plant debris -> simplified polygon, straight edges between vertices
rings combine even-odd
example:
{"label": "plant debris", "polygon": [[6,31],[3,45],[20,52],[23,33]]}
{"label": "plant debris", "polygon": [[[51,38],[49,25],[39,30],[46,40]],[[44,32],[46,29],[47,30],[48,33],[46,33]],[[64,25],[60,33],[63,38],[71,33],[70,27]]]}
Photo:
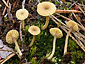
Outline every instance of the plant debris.
{"label": "plant debris", "polygon": [[[43,16],[40,16],[37,11],[38,7],[38,5],[42,3],[43,2],[48,1],[46,0],[0,0],[0,63],[3,64],[3,63],[8,64],[15,64],[13,63],[20,64],[79,64],[84,64],[85,62],[85,28],[85,1],[83,0],[47,0],[49,1],[47,2],[53,3],[56,8],[55,7],[55,12],[53,12],[55,14],[49,14],[46,12],[45,12],[47,19]],[[52,58],[49,60],[45,58],[47,58],[46,54],[49,55],[48,52],[52,53],[52,48],[54,45],[52,44],[53,38],[49,31],[49,29],[53,28],[57,28],[61,29],[63,33],[63,37],[59,39],[56,40],[55,51]],[[17,47],[13,44],[8,44],[8,42],[6,40],[6,34],[11,30],[17,30],[19,33],[19,38],[17,40],[17,44],[20,49],[19,51],[21,51],[22,55],[20,57],[18,52],[17,51]],[[76,22],[79,28],[77,32],[71,31],[71,33],[69,34],[68,45],[66,55],[63,56],[65,40],[66,35],[70,29],[67,27],[67,23],[71,20],[75,22]],[[32,27],[33,25],[39,27],[41,30],[40,34],[36,35],[35,41],[32,41],[35,43],[31,46],[29,46],[32,40],[32,36],[28,31],[31,25]],[[22,16],[21,20],[17,19],[16,16],[16,11],[21,9],[25,9],[30,12],[28,14],[28,12],[24,15],[28,16],[24,19],[23,20],[24,16],[23,13],[20,13]],[[10,38],[7,38],[10,40],[11,37],[11,40],[15,39],[14,34],[10,35]],[[46,26],[42,29],[46,20],[48,20],[49,20]],[[49,5],[48,8],[46,3],[45,10],[47,10],[49,8],[51,7]],[[44,10],[39,9],[40,12]],[[51,13],[53,9],[50,11]],[[34,29],[33,29],[34,31],[36,30]],[[42,9],[44,9],[43,7]]]}

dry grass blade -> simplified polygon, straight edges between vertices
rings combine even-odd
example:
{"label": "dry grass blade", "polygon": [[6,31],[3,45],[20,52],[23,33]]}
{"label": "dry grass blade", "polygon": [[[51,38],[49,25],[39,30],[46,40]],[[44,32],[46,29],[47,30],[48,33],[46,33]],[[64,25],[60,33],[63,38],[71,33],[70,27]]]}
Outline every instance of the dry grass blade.
{"label": "dry grass blade", "polygon": [[[64,16],[57,13],[56,14],[65,19],[69,21],[70,19]],[[84,27],[77,23],[80,28],[84,31],[85,31],[85,27]],[[57,18],[55,17],[54,17],[55,19]]]}
{"label": "dry grass blade", "polygon": [[[72,31],[73,34],[80,40],[84,43],[85,43],[85,36],[79,32],[76,32]],[[63,26],[66,30],[69,30],[67,27]]]}
{"label": "dry grass blade", "polygon": [[51,16],[63,25],[66,26],[66,25],[57,18],[55,16],[51,15]]}
{"label": "dry grass blade", "polygon": [[[85,48],[83,44],[78,42],[78,40],[77,40],[70,34],[69,36],[79,45],[84,52],[85,52]],[[67,27],[60,25],[60,28],[66,32],[67,33],[68,32],[66,28],[67,28]],[[59,23],[54,19],[55,18],[51,16],[52,20],[57,24]],[[75,35],[75,37],[76,37],[76,36]],[[81,46],[81,44],[82,44],[82,45]]]}
{"label": "dry grass blade", "polygon": [[[85,39],[81,36],[83,36],[85,37],[84,35],[80,36],[82,35],[80,35],[76,32],[72,31],[72,32],[76,38],[77,38],[83,42],[84,43],[85,43]],[[68,28],[63,26],[66,30],[70,30]],[[80,33],[80,32],[79,31],[79,33]]]}
{"label": "dry grass blade", "polygon": [[[84,43],[85,43],[85,36],[79,32],[72,32],[76,37]],[[63,26],[64,29],[69,30],[67,27]]]}
{"label": "dry grass blade", "polygon": [[[51,16],[63,25],[66,26],[66,25],[57,18],[55,16],[51,15]],[[78,36],[79,34],[81,38],[85,38],[85,36],[78,31],[76,32]],[[69,30],[67,27],[65,28]]]}
{"label": "dry grass blade", "polygon": [[3,64],[8,60],[16,54],[14,53],[13,53],[10,55],[1,62],[1,64]]}
{"label": "dry grass blade", "polygon": [[[77,40],[70,34],[70,37],[79,45],[81,49],[85,52],[85,48],[83,44],[82,44]],[[61,26],[61,29],[65,31],[67,34],[68,31]]]}
{"label": "dry grass blade", "polygon": [[0,49],[0,51],[3,51],[14,52],[13,50],[8,50]]}
{"label": "dry grass blade", "polygon": [[64,16],[57,13],[54,13],[57,15],[69,21],[72,20]]}
{"label": "dry grass blade", "polygon": [[9,7],[5,0],[2,0],[7,7],[9,8]]}
{"label": "dry grass blade", "polygon": [[[6,5],[5,7],[2,14],[4,16],[5,13],[7,8],[6,9]],[[9,0],[7,0],[7,5],[9,2]]]}
{"label": "dry grass blade", "polygon": [[83,10],[82,11],[81,7],[76,4],[75,3],[76,7],[77,5],[78,7],[84,15],[85,17],[85,14]]}
{"label": "dry grass blade", "polygon": [[81,38],[85,39],[85,36],[79,32],[76,32],[77,35],[83,37]]}
{"label": "dry grass blade", "polygon": [[1,61],[0,59],[0,63],[5,60],[3,58]]}
{"label": "dry grass blade", "polygon": [[80,35],[78,35],[74,32],[72,33],[80,40],[84,43],[85,43],[85,38],[84,40],[81,36],[80,38]]}
{"label": "dry grass blade", "polygon": [[56,10],[56,13],[73,13],[71,12],[77,13],[81,13],[81,11],[73,10]]}
{"label": "dry grass blade", "polygon": [[72,13],[77,21],[79,24],[80,22],[80,25],[84,27],[80,21],[78,20],[74,12],[72,12]]}
{"label": "dry grass blade", "polygon": [[4,25],[0,24],[0,27],[6,27],[6,25]]}
{"label": "dry grass blade", "polygon": [[22,29],[21,31],[22,27],[22,22],[20,20],[20,26],[19,30],[20,34],[20,38],[22,49],[23,47],[23,42],[22,33]]}

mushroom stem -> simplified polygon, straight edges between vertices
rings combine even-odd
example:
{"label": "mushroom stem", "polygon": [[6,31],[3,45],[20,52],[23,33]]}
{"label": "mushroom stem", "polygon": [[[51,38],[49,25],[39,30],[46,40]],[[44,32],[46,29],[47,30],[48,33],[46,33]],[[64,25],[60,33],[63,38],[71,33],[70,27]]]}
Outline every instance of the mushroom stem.
{"label": "mushroom stem", "polygon": [[18,52],[20,57],[22,56],[22,54],[19,47],[15,38],[13,38],[13,40],[15,44],[17,51]]}
{"label": "mushroom stem", "polygon": [[33,38],[30,44],[29,45],[30,48],[33,44],[35,39],[35,35],[33,35]]}
{"label": "mushroom stem", "polygon": [[64,51],[64,55],[65,55],[67,51],[68,39],[70,34],[72,30],[72,28],[70,28],[68,33],[67,33],[65,42]]}
{"label": "mushroom stem", "polygon": [[51,55],[46,59],[51,59],[53,56],[55,52],[55,48],[56,42],[56,36],[54,36],[53,45],[53,49]]}
{"label": "mushroom stem", "polygon": [[24,31],[24,24],[25,24],[23,19],[22,22],[22,28]]}
{"label": "mushroom stem", "polygon": [[49,23],[49,16],[46,16],[46,21],[45,25],[40,29],[45,30],[46,29]]}

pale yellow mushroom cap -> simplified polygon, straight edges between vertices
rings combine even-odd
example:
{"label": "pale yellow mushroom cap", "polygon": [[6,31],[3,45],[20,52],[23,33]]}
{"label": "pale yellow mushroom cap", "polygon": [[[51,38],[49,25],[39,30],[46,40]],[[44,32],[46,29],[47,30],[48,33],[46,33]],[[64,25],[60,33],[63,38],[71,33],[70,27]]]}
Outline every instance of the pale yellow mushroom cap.
{"label": "pale yellow mushroom cap", "polygon": [[78,30],[78,26],[77,23],[71,20],[67,22],[67,26],[68,28],[72,28],[72,30],[77,31]]}
{"label": "pale yellow mushroom cap", "polygon": [[6,38],[6,42],[10,43],[8,44],[14,43],[13,38],[15,38],[17,40],[19,36],[19,34],[17,30],[11,30],[7,33]]}
{"label": "pale yellow mushroom cap", "polygon": [[43,3],[39,3],[37,6],[37,10],[38,14],[42,15],[43,16],[49,16],[53,14],[54,12],[55,14],[56,9],[56,7],[53,3],[49,2],[41,2]]}
{"label": "pale yellow mushroom cap", "polygon": [[51,28],[50,31],[51,35],[58,37],[56,38],[61,38],[63,35],[62,31],[58,28]]}
{"label": "pale yellow mushroom cap", "polygon": [[16,11],[16,18],[20,20],[25,20],[28,16],[29,12],[25,9],[20,9]]}
{"label": "pale yellow mushroom cap", "polygon": [[40,28],[36,26],[30,26],[28,30],[32,35],[38,35],[40,32]]}

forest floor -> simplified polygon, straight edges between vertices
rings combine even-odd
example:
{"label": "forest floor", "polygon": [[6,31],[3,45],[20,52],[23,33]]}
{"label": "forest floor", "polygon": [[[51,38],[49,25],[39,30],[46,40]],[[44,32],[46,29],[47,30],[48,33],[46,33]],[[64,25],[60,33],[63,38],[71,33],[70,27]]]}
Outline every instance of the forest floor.
{"label": "forest floor", "polygon": [[[8,54],[7,50],[2,53],[0,52],[0,55],[3,55],[7,57],[2,58],[2,56],[0,56],[0,63],[7,59],[7,61],[3,64],[31,64],[32,61],[32,64],[85,64],[85,1],[83,0],[39,0],[41,1],[37,0],[5,0],[5,3],[4,0],[0,0],[0,43],[3,42],[3,45],[5,45],[13,50],[15,52],[9,51],[12,52],[13,56],[10,57],[8,61],[7,55]],[[48,26],[45,30],[41,30],[40,34],[36,36],[35,35],[35,40],[33,46],[31,47],[29,47],[30,42],[32,41],[32,37],[33,37],[28,31],[29,27],[33,25],[38,26],[40,28],[44,25],[46,20],[44,16],[39,15],[37,12],[37,5],[40,3],[38,2],[42,3],[44,1],[48,1],[54,3],[56,6],[57,10],[76,10],[79,12],[75,12],[77,13],[70,11],[72,12],[66,12],[64,11],[60,13],[60,11],[59,11],[54,14],[53,15],[54,17],[50,17],[50,21]],[[79,32],[73,32],[71,33],[72,37],[69,37],[68,42],[68,46],[67,50],[68,50],[67,54],[63,56],[65,41],[66,35],[67,35],[66,30],[67,30],[68,33],[68,29],[65,28],[65,26],[67,22],[69,19],[72,20],[73,20],[79,24]],[[20,60],[16,50],[15,44],[8,44],[6,41],[6,34],[13,29],[14,29],[18,31],[20,36],[19,37],[17,41],[20,48],[23,54]],[[63,33],[63,37],[59,39],[56,40],[56,44],[55,51],[53,58],[50,60],[44,59],[43,61],[43,58],[47,58],[50,54],[52,50],[53,46],[53,36],[50,34],[49,29],[54,28],[54,27],[59,28],[61,29]],[[21,28],[21,21],[16,18],[16,11],[23,8],[23,7],[27,10],[29,11],[28,17],[24,20],[25,22],[25,27],[23,31]],[[56,22],[59,21],[58,24],[55,23],[53,18],[55,17],[57,18],[60,20],[56,20]],[[1,45],[0,47],[0,51],[3,51],[2,50]],[[59,16],[61,15],[62,15],[65,17]],[[59,13],[60,15],[57,14],[56,13]],[[64,23],[65,25],[61,24]],[[74,37],[75,39],[72,38]],[[78,35],[75,35],[76,34]],[[80,34],[82,35],[79,35]]]}

